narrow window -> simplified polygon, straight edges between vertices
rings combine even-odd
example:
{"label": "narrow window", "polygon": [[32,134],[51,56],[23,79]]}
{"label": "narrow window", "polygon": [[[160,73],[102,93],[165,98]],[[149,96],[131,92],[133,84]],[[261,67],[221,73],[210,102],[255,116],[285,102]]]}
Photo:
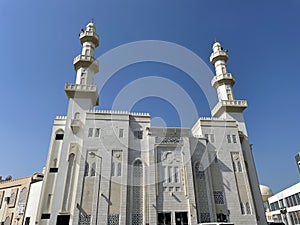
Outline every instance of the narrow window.
{"label": "narrow window", "polygon": [[168,167],[168,182],[171,183],[172,181],[172,170],[171,172],[172,168],[170,167]]}
{"label": "narrow window", "polygon": [[211,144],[212,143],[216,142],[215,141],[214,134],[211,134],[210,137]]}
{"label": "narrow window", "polygon": [[92,137],[93,135],[93,128],[89,128],[88,133],[88,137]]}
{"label": "narrow window", "polygon": [[96,170],[95,171],[96,167],[96,164],[94,163],[92,163],[91,171],[90,176],[95,176]]}
{"label": "narrow window", "polygon": [[251,210],[250,205],[247,201],[246,204],[246,210],[247,214],[251,214]]}
{"label": "narrow window", "polygon": [[88,162],[85,162],[85,167],[84,176],[88,176],[89,170],[89,166]]}
{"label": "narrow window", "polygon": [[208,142],[209,140],[209,135],[207,134],[205,134],[205,138],[206,138]]}
{"label": "narrow window", "polygon": [[232,137],[233,143],[237,143],[237,140],[236,135],[232,135]]}
{"label": "narrow window", "polygon": [[118,163],[117,170],[117,176],[121,176],[121,163]]}
{"label": "narrow window", "polygon": [[124,133],[124,129],[119,129],[119,138],[123,138]]}
{"label": "narrow window", "polygon": [[100,135],[100,128],[96,128],[95,131],[95,137],[99,137]]}
{"label": "narrow window", "polygon": [[233,163],[233,168],[234,172],[237,172],[236,165],[234,161]]}
{"label": "narrow window", "polygon": [[178,183],[178,167],[174,167],[174,182],[177,183]]}
{"label": "narrow window", "polygon": [[111,169],[111,176],[115,176],[115,164],[116,163],[112,162]]}
{"label": "narrow window", "polygon": [[237,164],[238,168],[238,172],[242,172],[242,167],[240,161],[238,161]]}
{"label": "narrow window", "polygon": [[243,203],[240,203],[241,210],[241,214],[244,215],[245,213],[245,211]]}
{"label": "narrow window", "polygon": [[227,135],[227,142],[230,143],[231,143],[231,136],[229,135]]}

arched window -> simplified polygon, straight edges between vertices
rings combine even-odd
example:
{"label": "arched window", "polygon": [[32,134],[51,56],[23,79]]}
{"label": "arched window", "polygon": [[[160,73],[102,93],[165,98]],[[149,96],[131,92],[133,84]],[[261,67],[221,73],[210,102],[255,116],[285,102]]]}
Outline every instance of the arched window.
{"label": "arched window", "polygon": [[68,210],[67,209],[68,199],[70,194],[71,180],[73,172],[73,168],[75,156],[73,153],[69,155],[68,166],[67,170],[67,174],[65,186],[65,190],[63,202],[62,209],[64,211]]}
{"label": "arched window", "polygon": [[93,163],[92,164],[90,176],[95,176],[96,170],[96,166],[95,162]]}
{"label": "arched window", "polygon": [[78,112],[77,111],[74,115],[74,119],[79,119],[80,117],[80,113]]}
{"label": "arched window", "polygon": [[133,181],[132,194],[132,213],[131,224],[134,225],[142,225],[143,223],[143,193],[143,166],[141,161],[139,160],[138,160],[134,162],[133,167],[133,172],[132,176]]}
{"label": "arched window", "polygon": [[241,210],[241,214],[244,215],[245,213],[245,211],[243,203],[240,203]]}
{"label": "arched window", "polygon": [[27,193],[28,191],[26,187],[24,187],[21,191],[19,197],[19,204],[25,204],[26,200]]}
{"label": "arched window", "polygon": [[251,214],[251,210],[249,202],[246,202],[245,206],[246,204],[246,210],[247,214]]}

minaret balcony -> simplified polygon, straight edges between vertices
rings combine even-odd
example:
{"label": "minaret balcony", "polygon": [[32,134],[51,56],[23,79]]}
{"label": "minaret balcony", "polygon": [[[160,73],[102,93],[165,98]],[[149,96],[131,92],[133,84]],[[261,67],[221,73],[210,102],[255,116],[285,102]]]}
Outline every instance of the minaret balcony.
{"label": "minaret balcony", "polygon": [[212,115],[213,117],[217,117],[221,115],[224,112],[241,112],[248,107],[247,102],[246,100],[220,100],[217,104],[212,110]]}
{"label": "minaret balcony", "polygon": [[99,72],[99,63],[94,57],[86,55],[78,55],[78,56],[74,58],[73,62],[74,66],[74,68],[76,71],[80,68],[86,68],[91,67],[91,68],[95,73]]}
{"label": "minaret balcony", "polygon": [[216,51],[218,52],[213,52],[210,57],[210,61],[213,65],[214,64],[217,62],[215,61],[222,60],[226,62],[228,60],[228,56],[227,52],[223,51]]}
{"label": "minaret balcony", "polygon": [[85,31],[80,33],[80,40],[81,44],[82,44],[86,42],[91,42],[95,44],[95,47],[98,47],[99,46],[99,42],[100,40],[99,36],[96,32],[90,31]]}
{"label": "minaret balcony", "polygon": [[211,82],[212,86],[215,88],[216,88],[222,84],[228,84],[232,86],[235,84],[235,80],[232,74],[230,73],[225,73],[227,74],[222,74],[214,76]]}
{"label": "minaret balcony", "polygon": [[94,105],[98,105],[99,103],[99,99],[98,90],[96,85],[92,85],[76,84],[71,84],[67,83],[66,85],[65,83],[65,91],[69,99],[70,98],[91,98]]}

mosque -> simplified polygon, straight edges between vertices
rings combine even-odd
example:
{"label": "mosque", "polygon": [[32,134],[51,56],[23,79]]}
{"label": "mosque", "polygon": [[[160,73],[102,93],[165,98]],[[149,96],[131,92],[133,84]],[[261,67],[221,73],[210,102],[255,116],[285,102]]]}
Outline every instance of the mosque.
{"label": "mosque", "polygon": [[192,225],[221,222],[238,225],[263,225],[267,224],[251,147],[249,143],[243,112],[247,107],[247,101],[235,99],[233,89],[235,82],[234,76],[226,70],[228,55],[219,42],[214,42],[210,62],[215,66],[215,75],[211,82],[218,95],[218,101],[212,111],[212,117],[198,119],[192,128],[165,128],[151,127],[149,114],[94,109],[99,103],[98,89],[94,82],[94,76],[99,70],[99,63],[94,57],[94,51],[99,45],[99,38],[92,20],[80,34],[80,41],[83,50],[74,60],[74,67],[76,71],[76,83],[65,85],[65,91],[68,98],[68,108],[66,116],[58,116],[54,121],[38,211],[35,224],[44,225],[125,225]]}

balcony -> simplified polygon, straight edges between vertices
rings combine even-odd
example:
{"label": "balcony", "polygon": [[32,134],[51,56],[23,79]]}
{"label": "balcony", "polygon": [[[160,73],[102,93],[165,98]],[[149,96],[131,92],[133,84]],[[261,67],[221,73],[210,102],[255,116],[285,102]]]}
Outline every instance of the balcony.
{"label": "balcony", "polygon": [[85,55],[78,55],[78,56],[74,58],[73,62],[74,66],[74,68],[76,71],[80,68],[85,67],[83,68],[91,67],[92,69],[95,73],[99,72],[99,63],[94,57]]}
{"label": "balcony", "polygon": [[65,84],[65,91],[69,99],[70,98],[91,98],[94,104],[96,105],[99,103],[98,90],[96,85],[92,85],[74,84]]}
{"label": "balcony", "polygon": [[216,51],[218,52],[213,52],[210,57],[210,60],[212,64],[216,64],[214,63],[218,60],[224,60],[225,62],[229,59],[228,58],[227,52],[223,51]]}
{"label": "balcony", "polygon": [[99,35],[95,32],[89,31],[85,31],[80,33],[80,41],[82,45],[85,42],[91,42],[95,44],[95,47],[98,47],[99,45],[99,39],[100,41]]}
{"label": "balcony", "polygon": [[71,128],[73,132],[74,133],[76,134],[80,129],[82,127],[82,123],[80,119],[72,119],[71,122]]}
{"label": "balcony", "polygon": [[224,112],[243,112],[244,109],[248,107],[247,102],[246,100],[222,100],[217,103],[217,105],[213,108],[212,112],[212,116],[215,117],[217,117],[221,115]]}
{"label": "balcony", "polygon": [[227,73],[225,74],[221,74],[213,77],[212,81],[211,82],[211,83],[214,88],[217,88],[219,85],[219,81],[221,81],[232,86],[234,85],[235,81],[235,80],[232,74],[231,73]]}

